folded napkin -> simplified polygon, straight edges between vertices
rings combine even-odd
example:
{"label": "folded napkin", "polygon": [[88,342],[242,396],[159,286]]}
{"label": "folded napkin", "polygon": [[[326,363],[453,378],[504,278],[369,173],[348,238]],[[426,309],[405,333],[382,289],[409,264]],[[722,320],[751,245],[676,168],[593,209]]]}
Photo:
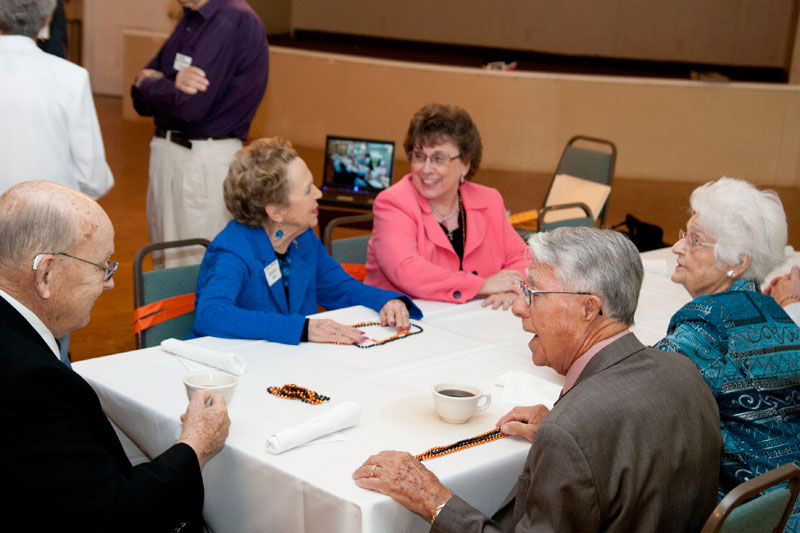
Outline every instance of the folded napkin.
{"label": "folded napkin", "polygon": [[245,362],[240,356],[234,353],[222,352],[201,347],[191,343],[172,338],[161,341],[161,348],[168,352],[205,365],[220,369],[235,375],[239,376],[245,373]]}
{"label": "folded napkin", "polygon": [[510,370],[498,378],[496,384],[504,388],[502,402],[517,405],[532,405],[543,404],[550,409],[558,398],[563,386],[549,381],[524,371]]}
{"label": "folded napkin", "polygon": [[669,277],[671,274],[669,265],[667,259],[643,259],[642,261],[644,270],[645,272],[666,277]]}
{"label": "folded napkin", "polygon": [[277,433],[268,439],[266,443],[267,451],[273,454],[278,454],[307,443],[317,438],[358,424],[361,413],[361,407],[355,403],[346,401],[319,415],[315,416],[304,422],[288,428]]}

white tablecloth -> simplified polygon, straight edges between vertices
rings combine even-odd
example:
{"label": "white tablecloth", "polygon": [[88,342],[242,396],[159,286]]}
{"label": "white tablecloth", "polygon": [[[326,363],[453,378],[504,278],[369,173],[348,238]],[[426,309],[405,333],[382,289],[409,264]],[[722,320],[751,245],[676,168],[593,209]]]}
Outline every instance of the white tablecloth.
{"label": "white tablecloth", "polygon": [[[355,487],[350,473],[372,454],[385,449],[405,450],[415,454],[493,429],[496,420],[513,406],[502,403],[502,389],[493,384],[508,369],[528,370],[549,383],[563,384],[563,378],[550,369],[533,367],[527,345],[529,335],[523,332],[512,313],[481,308],[479,301],[460,306],[420,301],[425,314],[422,333],[372,349],[308,343],[292,346],[256,341],[204,338],[190,341],[208,348],[237,353],[246,360],[247,372],[240,379],[229,409],[232,425],[225,448],[202,469],[206,491],[204,516],[216,532],[285,531],[426,531],[430,524],[385,496]],[[189,371],[180,360],[156,347],[75,363],[74,368],[96,389],[107,415],[150,456],[156,456],[174,443],[180,432],[179,417],[188,404],[181,377]],[[530,445],[518,438],[508,438],[425,462],[448,487],[490,515],[515,484]],[[273,433],[309,418],[343,401],[357,402],[363,409],[360,425],[340,432],[344,440],[303,446],[278,455],[269,455],[264,444]],[[442,381],[470,383],[493,394],[493,405],[461,426],[443,423],[434,412],[430,388]],[[331,397],[330,402],[317,406],[275,397],[265,392],[268,386],[296,383]],[[377,313],[361,306],[323,314],[345,323],[377,319]]]}
{"label": "white tablecloth", "polygon": [[[202,469],[206,490],[204,514],[209,525],[218,533],[266,531],[335,531],[358,532],[427,531],[430,524],[383,495],[356,487],[349,476],[369,455],[385,449],[405,450],[415,454],[493,429],[495,421],[513,406],[502,402],[502,390],[494,383],[508,370],[528,371],[543,381],[542,394],[555,395],[564,378],[550,369],[533,367],[527,343],[530,338],[510,311],[484,309],[478,301],[460,305],[421,301],[424,333],[371,349],[308,343],[292,346],[256,341],[201,338],[190,342],[209,348],[237,353],[246,360],[247,370],[240,381],[229,409],[232,424],[225,448]],[[179,417],[188,404],[181,378],[188,370],[180,360],[157,347],[74,363],[73,367],[94,387],[108,416],[151,457],[159,454],[174,443],[181,431]],[[428,467],[454,492],[487,514],[493,513],[517,480],[530,445],[519,438],[507,438],[425,462]],[[669,280],[668,250],[643,254],[647,270],[633,332],[648,345],[664,336],[671,315],[690,299],[685,290]],[[343,401],[357,402],[364,411],[359,425],[341,432],[341,441],[305,445],[275,456],[268,453],[264,442],[274,433],[309,418]],[[468,382],[492,394],[492,406],[461,426],[443,423],[434,411],[429,389],[437,382]],[[296,383],[331,397],[331,402],[316,406],[275,397],[265,392],[268,386]],[[347,324],[376,319],[376,313],[361,306],[323,314]]]}

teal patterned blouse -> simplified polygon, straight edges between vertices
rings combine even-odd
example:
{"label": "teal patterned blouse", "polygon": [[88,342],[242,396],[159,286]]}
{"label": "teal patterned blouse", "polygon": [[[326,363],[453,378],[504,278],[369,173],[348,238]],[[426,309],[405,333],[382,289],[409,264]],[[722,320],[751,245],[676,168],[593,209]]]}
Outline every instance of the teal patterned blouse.
{"label": "teal patterned blouse", "polygon": [[[738,280],[727,291],[695,298],[676,313],[671,319],[666,337],[654,346],[665,351],[683,353],[692,359],[717,400],[724,446],[720,475],[720,498],[738,484],[790,461],[800,464],[800,330],[773,298],[763,295],[754,280]],[[800,531],[800,501],[798,501],[785,531]]]}

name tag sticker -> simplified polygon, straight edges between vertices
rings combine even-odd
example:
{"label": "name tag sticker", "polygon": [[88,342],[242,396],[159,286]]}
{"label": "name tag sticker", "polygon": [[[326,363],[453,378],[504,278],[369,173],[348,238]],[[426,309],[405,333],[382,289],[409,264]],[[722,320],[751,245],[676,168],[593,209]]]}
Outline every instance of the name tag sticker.
{"label": "name tag sticker", "polygon": [[184,68],[192,66],[192,57],[180,53],[176,53],[174,61],[173,67],[177,72]]}
{"label": "name tag sticker", "polygon": [[280,280],[282,276],[279,265],[278,261],[277,259],[265,267],[264,271],[269,286],[272,286],[276,281]]}

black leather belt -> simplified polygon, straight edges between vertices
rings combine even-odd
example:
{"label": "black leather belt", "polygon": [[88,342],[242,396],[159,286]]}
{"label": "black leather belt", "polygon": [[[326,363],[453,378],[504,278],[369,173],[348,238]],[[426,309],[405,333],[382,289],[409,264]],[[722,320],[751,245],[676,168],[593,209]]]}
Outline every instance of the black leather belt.
{"label": "black leather belt", "polygon": [[179,131],[175,130],[164,130],[160,128],[156,128],[155,133],[156,137],[167,139],[174,143],[182,146],[188,149],[192,149],[192,140],[200,141],[229,139],[236,138],[236,136],[232,134],[221,137],[190,137]]}

